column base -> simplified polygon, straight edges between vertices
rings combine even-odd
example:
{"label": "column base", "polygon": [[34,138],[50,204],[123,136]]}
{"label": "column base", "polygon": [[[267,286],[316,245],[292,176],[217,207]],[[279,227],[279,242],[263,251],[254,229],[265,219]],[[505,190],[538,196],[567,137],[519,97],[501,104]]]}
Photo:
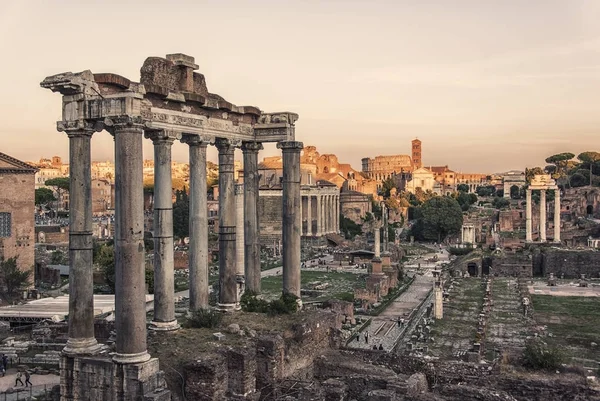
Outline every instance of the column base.
{"label": "column base", "polygon": [[151,330],[156,331],[172,331],[180,329],[180,325],[179,325],[177,320],[172,320],[174,321],[166,322],[152,321],[149,326],[148,328]]}
{"label": "column base", "polygon": [[151,359],[150,355],[147,351],[143,351],[143,352],[131,354],[114,353],[112,358],[115,363],[124,364],[131,364],[142,363],[147,361]]}
{"label": "column base", "polygon": [[217,303],[217,310],[221,311],[222,312],[232,312],[241,310],[241,308],[240,304],[236,302],[237,303]]}
{"label": "column base", "polygon": [[99,353],[103,349],[102,345],[98,343],[96,339],[92,337],[93,338],[68,338],[66,346],[62,349],[63,354],[68,356],[89,355],[94,355]]}

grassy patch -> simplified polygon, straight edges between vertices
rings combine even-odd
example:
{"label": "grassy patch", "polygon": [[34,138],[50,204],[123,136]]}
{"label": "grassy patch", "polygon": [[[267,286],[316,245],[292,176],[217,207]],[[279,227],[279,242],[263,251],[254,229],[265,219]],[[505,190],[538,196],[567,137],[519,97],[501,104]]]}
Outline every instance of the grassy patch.
{"label": "grassy patch", "polygon": [[558,346],[563,346],[568,356],[573,357],[600,360],[600,351],[597,346],[591,346],[592,342],[600,345],[600,299],[593,297],[576,297],[541,295],[531,295],[537,324],[548,326],[548,331],[553,336],[548,338],[548,342]]}
{"label": "grassy patch", "polygon": [[[365,285],[365,277],[359,274],[343,272],[334,272],[304,271],[301,272],[301,284],[304,289],[310,282],[319,281],[323,283],[327,282],[331,285],[323,291],[323,295],[316,297],[302,298],[308,300],[321,300],[331,298],[338,298],[345,299],[349,297],[349,293],[353,293],[354,288]],[[261,283],[261,294],[264,299],[272,300],[280,297],[282,290],[282,276],[272,276],[262,278]]]}

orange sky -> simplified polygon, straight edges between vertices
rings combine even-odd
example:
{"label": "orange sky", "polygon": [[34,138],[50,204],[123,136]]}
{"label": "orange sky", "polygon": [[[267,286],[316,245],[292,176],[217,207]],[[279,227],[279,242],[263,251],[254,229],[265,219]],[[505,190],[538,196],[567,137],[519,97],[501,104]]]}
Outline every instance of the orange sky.
{"label": "orange sky", "polygon": [[[424,165],[448,164],[454,170],[466,172],[494,172],[543,164],[545,156],[564,151],[599,150],[600,108],[600,0],[543,0],[301,1],[128,1],[51,0],[41,1],[0,1],[0,83],[3,93],[0,97],[0,151],[25,160],[56,155],[68,157],[67,135],[55,131],[55,121],[60,118],[60,96],[38,87],[45,76],[67,71],[115,72],[137,81],[144,58],[180,52],[194,56],[207,80],[209,90],[238,105],[252,104],[266,111],[290,110],[299,113],[297,139],[317,147],[321,153],[334,153],[359,170],[361,157],[410,152],[410,140],[418,136],[423,142]],[[112,158],[113,141],[107,133],[99,133],[93,138],[93,159]],[[174,146],[174,159],[185,162],[188,148],[180,144]],[[152,158],[151,142],[146,142],[145,157]],[[273,155],[278,151],[270,145],[262,155]]]}

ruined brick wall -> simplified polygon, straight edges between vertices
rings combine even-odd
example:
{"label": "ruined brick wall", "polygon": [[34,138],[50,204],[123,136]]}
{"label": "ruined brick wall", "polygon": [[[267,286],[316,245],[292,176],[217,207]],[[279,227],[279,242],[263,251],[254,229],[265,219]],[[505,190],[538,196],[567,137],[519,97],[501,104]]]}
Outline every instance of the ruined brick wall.
{"label": "ruined brick wall", "polygon": [[564,278],[579,278],[581,274],[585,274],[589,278],[595,278],[600,277],[600,252],[592,250],[572,250],[544,249],[541,254],[540,266],[536,271],[537,275],[547,276],[553,272],[558,278],[564,274]]}
{"label": "ruined brick wall", "polygon": [[35,196],[34,191],[35,186],[34,179],[34,174],[8,173],[2,173],[0,176],[0,188],[2,188],[0,195],[0,212],[6,213],[10,213],[10,236],[6,237],[0,237],[0,256],[6,259],[18,256],[17,263],[18,268],[22,270],[33,270],[34,266],[34,249],[36,237],[34,229]]}
{"label": "ruined brick wall", "polygon": [[511,253],[507,252],[501,255],[496,255],[492,257],[492,264],[490,270],[491,274],[504,277],[508,276],[513,277],[532,277],[533,273],[533,267],[532,258],[529,254],[517,252]]}

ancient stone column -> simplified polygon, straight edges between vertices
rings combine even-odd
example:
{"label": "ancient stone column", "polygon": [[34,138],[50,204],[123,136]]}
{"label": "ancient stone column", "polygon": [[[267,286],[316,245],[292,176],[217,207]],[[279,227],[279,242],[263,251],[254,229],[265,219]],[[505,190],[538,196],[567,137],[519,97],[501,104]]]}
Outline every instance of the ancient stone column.
{"label": "ancient stone column", "polygon": [[546,242],[546,191],[545,189],[540,191],[540,242]]}
{"label": "ancient stone column", "polygon": [[309,194],[307,197],[307,210],[306,208],[307,214],[307,235],[312,237],[313,234],[312,229],[312,196]]}
{"label": "ancient stone column", "polygon": [[258,203],[259,196],[258,152],[264,147],[261,143],[251,142],[245,142],[242,146],[244,166],[244,255],[244,271],[246,284],[246,288],[251,291],[258,294],[261,290],[261,268],[260,253]]}
{"label": "ancient stone column", "polygon": [[331,209],[332,203],[331,199],[331,195],[327,195],[326,198],[327,199],[326,206],[326,221],[327,233],[331,233],[332,229],[331,215],[332,217]]}
{"label": "ancient stone column", "polygon": [[239,310],[240,308],[238,301],[236,275],[236,217],[234,183],[234,152],[237,142],[229,139],[222,138],[218,138],[215,143],[218,150],[219,170],[219,283],[220,287],[218,305],[219,309],[226,311]]}
{"label": "ancient stone column", "polygon": [[526,188],[526,242],[532,242],[532,206],[531,202],[532,198],[532,190],[528,188],[527,190]]}
{"label": "ancient stone column", "polygon": [[388,233],[389,235],[388,226],[388,220],[387,209],[386,204],[382,202],[382,209],[383,231],[383,252],[387,254],[388,248]]}
{"label": "ancient stone column", "polygon": [[208,254],[208,227],[207,204],[207,180],[206,151],[209,141],[198,135],[184,134],[181,141],[189,145],[189,171],[190,175],[189,214],[189,275],[190,311],[209,308],[209,277]]}
{"label": "ancient stone column", "polygon": [[335,232],[338,233],[340,232],[340,195],[336,196],[336,223]]}
{"label": "ancient stone column", "polygon": [[374,257],[379,259],[381,255],[380,246],[381,241],[380,236],[380,229],[381,228],[377,227],[374,230]]}
{"label": "ancient stone column", "polygon": [[115,307],[116,352],[113,356],[113,360],[118,363],[140,363],[149,360],[150,356],[147,351],[146,314],[143,233],[144,229],[143,192],[143,153],[142,149],[143,133],[142,119],[134,117],[124,117],[106,121],[115,140],[115,276],[116,280]]}
{"label": "ancient stone column", "polygon": [[236,277],[243,277],[244,275],[245,264],[244,257],[244,192],[244,183],[237,183],[234,185],[236,212]]}
{"label": "ancient stone column", "polygon": [[282,141],[277,144],[277,148],[282,149],[283,159],[283,211],[282,216],[283,228],[282,232],[283,246],[283,290],[284,294],[290,294],[300,297],[300,289],[301,239],[300,194],[300,153],[303,148],[302,142],[292,141]]}
{"label": "ancient stone column", "polygon": [[91,181],[91,157],[90,148],[91,136],[95,130],[92,124],[80,120],[77,124],[58,122],[58,130],[66,132],[69,138],[70,209],[69,218],[70,229],[69,234],[69,298],[68,341],[63,351],[67,354],[95,354],[100,348],[94,334],[93,267],[92,224]]}
{"label": "ancient stone column", "polygon": [[322,197],[319,193],[316,197],[316,211],[317,231],[316,235],[319,236],[323,235],[322,234],[322,219],[321,221],[322,213]]}
{"label": "ancient stone column", "polygon": [[561,216],[560,193],[560,189],[556,187],[555,191],[554,210],[554,242],[559,243],[561,242],[560,233]]}
{"label": "ancient stone column", "polygon": [[145,136],[153,141],[154,147],[154,214],[153,218],[154,258],[154,315],[150,329],[162,331],[176,330],[180,327],[175,317],[174,290],[174,255],[173,232],[173,217],[171,151],[173,142],[181,137],[180,133],[166,130],[157,131],[146,131]]}

